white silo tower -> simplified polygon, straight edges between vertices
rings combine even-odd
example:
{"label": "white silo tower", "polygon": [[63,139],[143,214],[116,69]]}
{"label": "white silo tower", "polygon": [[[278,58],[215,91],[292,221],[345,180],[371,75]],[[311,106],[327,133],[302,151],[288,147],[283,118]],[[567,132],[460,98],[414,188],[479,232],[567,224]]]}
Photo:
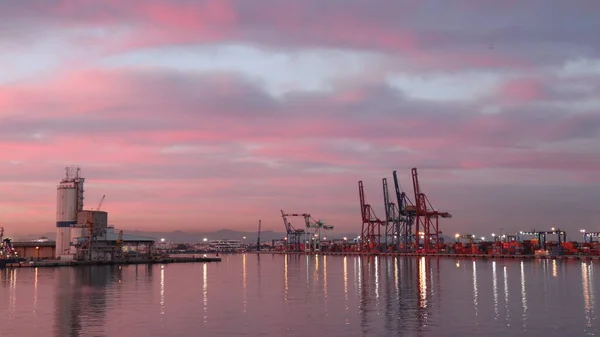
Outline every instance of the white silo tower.
{"label": "white silo tower", "polygon": [[79,176],[80,168],[76,167],[66,167],[66,177],[60,183],[57,188],[57,206],[56,223],[57,227],[56,248],[56,257],[61,259],[62,255],[66,257],[72,254],[70,245],[72,237],[72,228],[77,222],[77,213],[83,210],[84,189],[83,188],[84,178]]}

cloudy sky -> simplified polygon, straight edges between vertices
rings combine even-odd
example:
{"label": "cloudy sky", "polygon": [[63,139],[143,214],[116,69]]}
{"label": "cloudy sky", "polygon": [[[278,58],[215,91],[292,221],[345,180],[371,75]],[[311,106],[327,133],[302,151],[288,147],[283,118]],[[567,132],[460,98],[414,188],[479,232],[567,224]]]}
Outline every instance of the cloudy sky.
{"label": "cloudy sky", "polygon": [[0,222],[11,235],[54,231],[56,187],[67,165],[79,165],[86,179],[86,206],[94,208],[105,193],[104,209],[109,211],[109,222],[123,229],[168,230],[255,229],[259,218],[267,229],[284,230],[279,211],[310,213],[343,231],[361,230],[357,181],[363,179],[369,204],[383,217],[382,179],[398,169],[403,189],[412,194],[411,167],[418,167],[422,187],[436,208],[454,214],[440,226],[445,233],[468,232],[484,235],[494,232],[560,226],[578,237],[580,228],[600,231],[600,2],[593,0],[453,0],[326,0],[284,1],[280,0],[134,1],[0,0]]}

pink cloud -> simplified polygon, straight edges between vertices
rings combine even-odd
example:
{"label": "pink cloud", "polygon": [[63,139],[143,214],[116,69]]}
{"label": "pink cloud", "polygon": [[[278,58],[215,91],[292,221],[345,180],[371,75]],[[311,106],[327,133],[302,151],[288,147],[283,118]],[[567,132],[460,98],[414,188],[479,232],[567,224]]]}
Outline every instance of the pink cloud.
{"label": "pink cloud", "polygon": [[[444,18],[431,11],[420,1],[403,2],[383,1],[368,5],[358,2],[351,2],[340,12],[339,7],[315,1],[292,4],[270,1],[251,6],[241,1],[230,0],[226,1],[208,0],[195,2],[132,1],[127,3],[101,2],[83,5],[67,1],[59,2],[58,6],[39,5],[37,12],[46,14],[42,22],[68,28],[79,27],[87,28],[98,27],[108,32],[112,38],[101,40],[89,37],[99,44],[106,44],[106,49],[114,53],[148,47],[188,44],[211,43],[244,43],[280,48],[335,48],[354,49],[392,53],[404,65],[409,64],[402,70],[417,69],[421,72],[438,69],[453,71],[472,68],[494,69],[512,67],[528,67],[532,59],[530,54],[496,50],[493,54],[486,48],[479,48],[479,44],[488,45],[484,35],[477,41],[463,37],[472,35],[472,29],[466,23],[455,30],[448,30]],[[458,11],[456,15],[487,15],[488,7],[477,7],[474,14]],[[520,9],[516,6],[508,6],[502,15],[510,15]],[[18,5],[11,5],[16,13],[28,11]],[[428,24],[432,28],[422,29],[418,21]],[[491,24],[485,31],[492,32],[498,28]],[[445,11],[442,5],[439,12]]]}
{"label": "pink cloud", "polygon": [[[15,197],[2,210],[12,231],[53,230],[55,187],[66,164],[81,164],[89,183],[87,204],[91,206],[106,192],[106,206],[115,225],[126,228],[181,229],[245,228],[261,218],[266,228],[282,230],[278,209],[306,211],[329,220],[341,230],[358,230],[359,216],[356,180],[367,181],[369,202],[381,206],[381,178],[401,169],[403,186],[410,186],[409,169],[414,166],[423,168],[423,183],[438,207],[450,211],[476,202],[490,191],[480,186],[465,197],[437,193],[453,183],[454,192],[470,184],[472,175],[487,173],[485,183],[500,187],[530,183],[520,172],[533,173],[549,192],[562,175],[561,184],[574,186],[583,180],[596,185],[599,167],[593,147],[585,151],[563,144],[575,140],[597,141],[600,120],[595,110],[576,114],[558,105],[543,109],[531,104],[539,100],[555,100],[567,105],[574,98],[587,97],[581,92],[563,94],[560,87],[542,74],[543,65],[570,57],[580,48],[559,49],[547,60],[519,41],[520,37],[550,43],[542,21],[531,16],[531,29],[518,36],[503,32],[504,16],[485,16],[487,6],[479,6],[448,28],[445,16],[424,15],[420,2],[414,1],[409,9],[390,1],[364,5],[352,1],[343,13],[335,6],[314,2],[295,4],[210,1],[184,4],[145,2],[79,4],[65,1],[55,9],[41,8],[44,16],[30,26],[104,32],[112,38],[90,38],[118,51],[188,43],[237,43],[286,49],[320,48],[351,49],[383,53],[399,63],[380,67],[380,74],[370,81],[336,81],[331,92],[295,92],[274,99],[252,80],[235,73],[199,73],[151,69],[101,69],[88,62],[89,69],[77,70],[75,66],[49,80],[38,79],[0,87],[0,169],[0,194]],[[496,97],[459,103],[413,100],[383,83],[389,71],[426,72],[441,70],[456,72],[486,69],[518,69],[529,68],[537,77],[512,80],[499,88]],[[493,203],[487,212],[474,216],[466,214],[454,221],[455,226],[474,227],[506,213],[493,213]],[[505,102],[496,114],[480,114],[482,105]],[[19,19],[24,11],[0,11],[0,21]],[[476,17],[502,22],[498,26],[469,20]],[[519,7],[503,7],[502,12],[511,17]],[[512,193],[498,195],[499,202],[516,198]],[[549,220],[556,214],[540,212],[537,219]],[[487,37],[492,35],[498,44],[491,51]],[[550,204],[549,198],[540,192],[539,204]],[[574,44],[586,41],[583,33]],[[19,184],[34,184],[22,190]]]}
{"label": "pink cloud", "polygon": [[529,102],[539,100],[545,97],[542,85],[540,81],[535,79],[527,78],[520,78],[522,79],[513,80],[506,83],[501,87],[499,91],[502,99],[509,101],[524,102]]}

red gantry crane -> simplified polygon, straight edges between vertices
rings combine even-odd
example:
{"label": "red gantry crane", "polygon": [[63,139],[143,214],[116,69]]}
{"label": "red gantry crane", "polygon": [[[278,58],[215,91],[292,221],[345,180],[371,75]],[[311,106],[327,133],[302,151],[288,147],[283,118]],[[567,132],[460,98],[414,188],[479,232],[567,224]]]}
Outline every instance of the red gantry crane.
{"label": "red gantry crane", "polygon": [[377,252],[380,248],[380,227],[386,225],[386,221],[383,221],[377,218],[371,206],[365,202],[364,190],[362,181],[358,181],[362,220],[361,239],[360,246],[361,252]]}
{"label": "red gantry crane", "polygon": [[[439,230],[439,218],[451,218],[451,214],[447,212],[440,212],[435,210],[425,194],[421,190],[418,179],[417,168],[412,168],[412,175],[416,206],[416,213],[415,217],[416,227],[415,240],[416,238],[416,249],[426,253],[439,253],[440,240],[439,235],[442,233]],[[422,240],[422,251],[420,248],[421,238]]]}

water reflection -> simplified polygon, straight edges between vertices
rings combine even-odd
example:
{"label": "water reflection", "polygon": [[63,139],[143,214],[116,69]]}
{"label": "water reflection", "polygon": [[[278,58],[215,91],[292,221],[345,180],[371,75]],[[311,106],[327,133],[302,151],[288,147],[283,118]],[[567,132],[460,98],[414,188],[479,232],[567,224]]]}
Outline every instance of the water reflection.
{"label": "water reflection", "polygon": [[327,304],[328,294],[327,274],[327,257],[325,254],[323,257],[323,282],[324,292],[325,304]]}
{"label": "water reflection", "polygon": [[520,267],[521,293],[521,302],[523,311],[522,318],[523,323],[523,327],[526,327],[527,315],[527,309],[528,311],[527,302],[527,298],[526,285],[524,267],[524,263],[522,260],[520,263]]}
{"label": "water reflection", "polygon": [[165,265],[161,265],[160,268],[160,314],[163,315],[165,314],[165,307],[166,309],[165,302]]}
{"label": "water reflection", "polygon": [[289,255],[285,255],[284,258],[284,300],[287,301],[288,299],[288,293],[289,289],[288,280],[288,265]]}
{"label": "water reflection", "polygon": [[242,300],[243,308],[243,312],[245,313],[247,309],[247,278],[246,259],[246,255],[248,254],[243,254],[242,257],[242,274],[243,294],[243,302]]}
{"label": "water reflection", "polygon": [[371,306],[372,298],[374,297],[371,291],[374,287],[373,280],[374,269],[372,269],[373,265],[373,261],[378,257],[375,256],[362,256],[357,258],[358,262],[358,290],[357,292],[360,297],[359,304],[359,311],[361,319],[360,324],[361,330],[364,335],[368,334],[370,329],[370,319],[368,313],[374,308]]}
{"label": "water reflection", "polygon": [[497,278],[496,267],[496,261],[493,261],[492,264],[493,292],[494,312],[495,314],[494,319],[498,319],[499,318],[498,299]]}
{"label": "water reflection", "polygon": [[107,305],[106,290],[112,280],[121,280],[119,267],[107,266],[90,266],[88,267],[68,268],[60,269],[57,274],[56,307],[57,305],[54,331],[56,336],[79,336],[85,327],[85,333],[101,333],[106,323],[106,309]]}
{"label": "water reflection", "polygon": [[418,272],[419,278],[418,277],[420,299],[419,304],[420,308],[427,308],[427,269],[425,263],[425,256],[419,259],[418,267],[419,273]]}
{"label": "water reflection", "polygon": [[146,283],[148,284],[152,284],[153,278],[154,269],[154,265],[152,264],[150,264],[146,266]]}
{"label": "water reflection", "polygon": [[505,312],[505,318],[508,324],[509,324],[510,318],[509,301],[508,282],[508,280],[507,268],[505,265],[503,271],[504,291]]}
{"label": "water reflection", "polygon": [[37,315],[37,311],[38,291],[38,274],[39,268],[36,267],[34,270],[34,286],[33,311],[35,315]]}
{"label": "water reflection", "polygon": [[[356,259],[359,272],[357,283],[360,296],[359,309],[361,316],[361,326],[363,334],[367,334],[374,328],[372,322],[378,319],[380,304],[378,300],[385,299],[385,319],[383,323],[385,330],[391,333],[402,331],[422,331],[427,327],[432,308],[431,301],[434,287],[439,290],[439,275],[433,276],[433,269],[430,258],[425,257],[416,259],[411,257],[362,257]],[[435,281],[435,287],[431,284]]]}
{"label": "water reflection", "polygon": [[203,274],[202,278],[203,278],[202,284],[203,304],[204,319],[204,323],[208,323],[208,272],[207,263],[203,263]]}
{"label": "water reflection", "polygon": [[592,321],[596,319],[594,310],[596,305],[595,302],[593,278],[593,264],[585,262],[581,262],[582,283],[583,289],[584,307],[586,327],[591,329],[592,325]]}
{"label": "water reflection", "polygon": [[475,312],[475,316],[478,316],[478,293],[477,274],[477,267],[476,262],[474,259],[472,263],[473,265],[473,297],[474,295],[473,303]]}
{"label": "water reflection", "polygon": [[[141,266],[82,268],[32,268],[0,271],[0,302],[4,304],[0,336],[30,336],[37,330],[57,336],[117,336],[125,334],[133,337],[157,335],[195,336],[200,331],[206,336],[224,335],[304,336],[309,335],[355,336],[453,336],[457,335],[572,336],[598,335],[595,295],[598,285],[593,273],[596,262],[557,261],[558,278],[553,276],[553,262],[508,260],[459,260],[451,259],[427,257],[349,256],[310,256],[307,264],[305,255],[231,255],[217,267],[213,264],[181,264]],[[208,306],[208,282],[211,287],[210,312]],[[306,284],[307,269],[311,281]],[[544,281],[550,291],[544,291]]]}

